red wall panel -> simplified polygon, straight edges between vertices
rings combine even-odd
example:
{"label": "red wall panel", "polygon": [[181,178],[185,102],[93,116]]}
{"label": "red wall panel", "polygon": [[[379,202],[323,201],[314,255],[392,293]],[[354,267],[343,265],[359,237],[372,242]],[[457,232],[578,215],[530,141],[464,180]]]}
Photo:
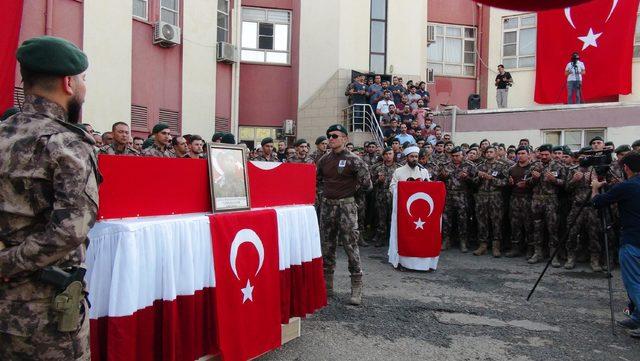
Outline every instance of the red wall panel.
{"label": "red wall panel", "polygon": [[229,64],[217,63],[216,74],[216,83],[215,116],[218,118],[223,118],[230,119],[231,115],[232,84],[232,66]]}
{"label": "red wall panel", "polygon": [[467,109],[467,100],[469,95],[475,93],[476,85],[476,79],[474,78],[448,77],[436,76],[435,80],[435,84],[429,84],[428,89],[431,95],[430,108],[434,109],[441,104],[456,105],[463,109]]}

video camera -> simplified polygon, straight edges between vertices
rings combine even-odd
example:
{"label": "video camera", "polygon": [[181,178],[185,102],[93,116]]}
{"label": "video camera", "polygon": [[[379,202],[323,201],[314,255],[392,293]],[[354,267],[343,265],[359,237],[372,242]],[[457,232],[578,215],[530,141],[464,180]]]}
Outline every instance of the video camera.
{"label": "video camera", "polygon": [[610,167],[612,160],[612,149],[607,149],[600,151],[595,151],[591,150],[580,153],[587,156],[580,160],[580,166],[585,167],[593,167],[596,173],[600,177],[604,177],[610,169]]}

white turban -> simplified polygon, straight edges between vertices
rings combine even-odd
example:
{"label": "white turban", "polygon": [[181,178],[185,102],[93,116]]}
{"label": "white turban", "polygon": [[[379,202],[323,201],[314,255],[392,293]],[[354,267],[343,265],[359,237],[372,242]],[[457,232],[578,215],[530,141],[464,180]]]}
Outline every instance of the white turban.
{"label": "white turban", "polygon": [[403,153],[406,157],[407,156],[412,153],[419,153],[420,150],[419,147],[415,146],[410,146],[405,149],[404,149]]}

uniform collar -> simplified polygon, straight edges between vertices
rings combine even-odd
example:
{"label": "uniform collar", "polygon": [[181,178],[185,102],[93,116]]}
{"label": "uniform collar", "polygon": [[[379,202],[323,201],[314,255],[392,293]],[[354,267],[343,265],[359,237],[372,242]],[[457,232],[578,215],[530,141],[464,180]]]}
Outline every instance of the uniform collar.
{"label": "uniform collar", "polygon": [[66,122],[67,120],[67,113],[65,109],[60,105],[43,97],[35,95],[25,95],[25,99],[21,110],[25,113],[44,113],[49,117],[53,119],[57,119]]}

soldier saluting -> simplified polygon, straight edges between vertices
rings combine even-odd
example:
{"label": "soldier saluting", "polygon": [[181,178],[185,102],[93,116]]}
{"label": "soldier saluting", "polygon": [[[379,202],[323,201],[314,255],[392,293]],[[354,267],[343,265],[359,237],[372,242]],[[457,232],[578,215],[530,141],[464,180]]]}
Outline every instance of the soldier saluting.
{"label": "soldier saluting", "polygon": [[358,244],[359,235],[358,228],[358,212],[355,197],[356,190],[359,188],[365,191],[371,189],[371,178],[366,163],[356,155],[346,150],[345,146],[348,141],[348,133],[345,127],[337,123],[329,127],[326,133],[331,151],[322,157],[317,164],[317,182],[319,189],[321,186],[323,196],[321,214],[322,249],[325,280],[329,296],[333,293],[333,276],[335,268],[336,248],[339,238],[348,257],[348,267],[351,277],[351,296],[349,303],[356,305],[361,304],[362,284],[362,272]]}
{"label": "soldier saluting", "polygon": [[[81,267],[85,257],[85,243],[89,231],[95,221],[98,203],[98,183],[95,156],[93,150],[94,141],[89,134],[77,127],[85,93],[85,71],[89,65],[86,55],[73,44],[63,39],[45,36],[26,40],[18,49],[17,55],[26,96],[21,112],[0,124],[0,240],[5,247],[0,253],[0,360],[29,359],[90,360],[88,310],[84,296],[82,280],[84,273]],[[62,284],[47,281],[53,272],[70,281]]]}

